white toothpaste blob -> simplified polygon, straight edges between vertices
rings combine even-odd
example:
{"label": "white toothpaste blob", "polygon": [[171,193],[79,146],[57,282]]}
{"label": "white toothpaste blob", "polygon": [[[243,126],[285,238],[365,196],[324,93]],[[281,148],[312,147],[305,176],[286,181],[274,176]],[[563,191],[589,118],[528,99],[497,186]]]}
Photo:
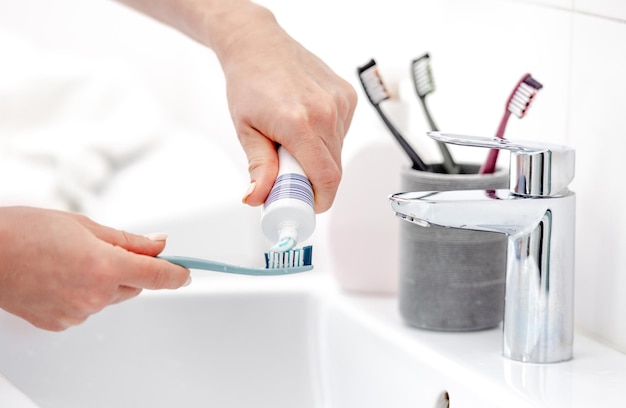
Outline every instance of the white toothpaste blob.
{"label": "white toothpaste blob", "polygon": [[284,231],[280,231],[279,234],[282,238],[275,244],[270,248],[269,252],[286,252],[292,250],[297,244],[297,230],[295,233],[287,231],[288,227],[283,227]]}
{"label": "white toothpaste blob", "polygon": [[266,237],[271,241],[276,243],[269,251],[273,252],[283,252],[291,250],[300,242],[305,240],[311,236],[315,228],[316,222],[312,186],[298,162],[281,146],[278,150],[279,166],[278,177],[264,205],[261,221],[261,227]]}

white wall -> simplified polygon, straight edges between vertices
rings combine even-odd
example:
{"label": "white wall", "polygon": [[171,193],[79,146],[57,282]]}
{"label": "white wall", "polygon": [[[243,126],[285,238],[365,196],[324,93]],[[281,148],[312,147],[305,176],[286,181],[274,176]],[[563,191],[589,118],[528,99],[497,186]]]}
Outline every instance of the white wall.
{"label": "white wall", "polygon": [[[626,353],[626,258],[625,218],[621,210],[619,165],[624,154],[626,123],[622,118],[626,88],[626,51],[626,2],[615,0],[412,0],[389,0],[377,3],[352,0],[263,0],[275,13],[285,29],[328,62],[340,74],[351,81],[359,92],[360,102],[344,151],[347,162],[362,146],[373,141],[393,144],[362,94],[355,73],[356,67],[374,56],[389,82],[400,82],[400,91],[407,89],[410,59],[430,51],[437,90],[428,100],[441,130],[488,135],[495,133],[508,94],[521,75],[528,71],[545,86],[524,120],[511,119],[507,131],[507,138],[532,139],[569,144],[577,149],[577,175],[572,187],[578,193],[576,299],[577,327]],[[141,72],[165,108],[171,122],[215,136],[245,166],[227,112],[220,69],[211,53],[175,32],[107,0],[0,0],[0,29],[20,33],[46,49],[79,54],[87,57],[120,59]],[[435,150],[423,134],[427,127],[410,92],[401,93],[405,107],[402,127],[429,159]],[[482,161],[484,152],[457,148],[452,151],[460,159]],[[397,157],[381,159],[379,166],[402,166]],[[351,194],[350,185],[343,185],[339,195]],[[389,186],[395,186],[398,180],[389,180]],[[329,217],[320,216],[322,226]]]}

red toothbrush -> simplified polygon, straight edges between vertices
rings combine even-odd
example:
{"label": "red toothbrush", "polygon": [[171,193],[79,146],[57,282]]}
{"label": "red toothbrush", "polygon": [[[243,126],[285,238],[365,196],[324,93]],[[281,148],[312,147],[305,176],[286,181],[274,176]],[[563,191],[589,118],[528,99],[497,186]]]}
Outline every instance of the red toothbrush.
{"label": "red toothbrush", "polygon": [[[528,73],[519,80],[508,99],[505,111],[496,134],[496,137],[503,139],[508,120],[511,114],[516,115],[520,119],[524,117],[537,93],[543,86]],[[491,149],[485,162],[479,170],[479,174],[486,174],[493,173],[495,170],[499,149]]]}

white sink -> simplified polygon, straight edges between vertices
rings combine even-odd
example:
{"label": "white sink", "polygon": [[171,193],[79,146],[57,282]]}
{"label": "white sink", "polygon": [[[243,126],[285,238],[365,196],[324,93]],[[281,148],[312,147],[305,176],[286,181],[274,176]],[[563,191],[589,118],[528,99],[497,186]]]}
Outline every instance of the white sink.
{"label": "white sink", "polygon": [[319,308],[314,296],[303,290],[278,291],[270,290],[240,290],[220,285],[219,280],[198,291],[200,284],[175,292],[148,292],[126,303],[110,307],[78,327],[59,333],[40,331],[4,313],[0,318],[0,371],[36,403],[42,407],[188,407],[201,406],[224,407],[317,407],[315,382],[317,378],[313,356],[316,336],[315,315]]}
{"label": "white sink", "polygon": [[[621,403],[621,389],[626,382],[626,356],[578,335],[575,360],[546,366],[510,362],[500,356],[500,333],[498,329],[472,333],[439,333],[406,328],[397,316],[395,299],[340,294],[324,273],[314,272],[307,275],[261,278],[215,275],[197,278],[190,287],[170,292],[145,292],[134,300],[107,308],[80,326],[58,333],[40,331],[10,314],[0,313],[0,373],[0,407],[166,407],[369,408],[435,407],[446,391],[452,407],[532,407],[543,406],[588,407],[607,402]],[[22,406],[10,399],[7,379],[22,393]],[[24,393],[34,404],[23,401]]]}

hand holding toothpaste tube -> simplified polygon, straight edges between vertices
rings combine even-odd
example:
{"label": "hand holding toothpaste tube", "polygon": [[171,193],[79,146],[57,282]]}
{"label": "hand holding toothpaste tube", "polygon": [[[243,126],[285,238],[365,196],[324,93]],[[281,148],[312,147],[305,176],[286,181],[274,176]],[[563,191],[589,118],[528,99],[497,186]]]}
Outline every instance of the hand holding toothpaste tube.
{"label": "hand holding toothpaste tube", "polygon": [[219,59],[225,75],[230,112],[241,144],[248,158],[251,183],[243,199],[245,203],[256,206],[264,203],[277,176],[278,160],[275,143],[280,144],[296,158],[313,185],[316,213],[324,212],[332,205],[341,177],[341,151],[344,138],[351,123],[357,100],[356,92],[348,82],[338,76],[323,62],[286,33],[269,10],[248,0],[165,0],[157,2],[150,0],[119,0],[177,29],[213,50]]}

